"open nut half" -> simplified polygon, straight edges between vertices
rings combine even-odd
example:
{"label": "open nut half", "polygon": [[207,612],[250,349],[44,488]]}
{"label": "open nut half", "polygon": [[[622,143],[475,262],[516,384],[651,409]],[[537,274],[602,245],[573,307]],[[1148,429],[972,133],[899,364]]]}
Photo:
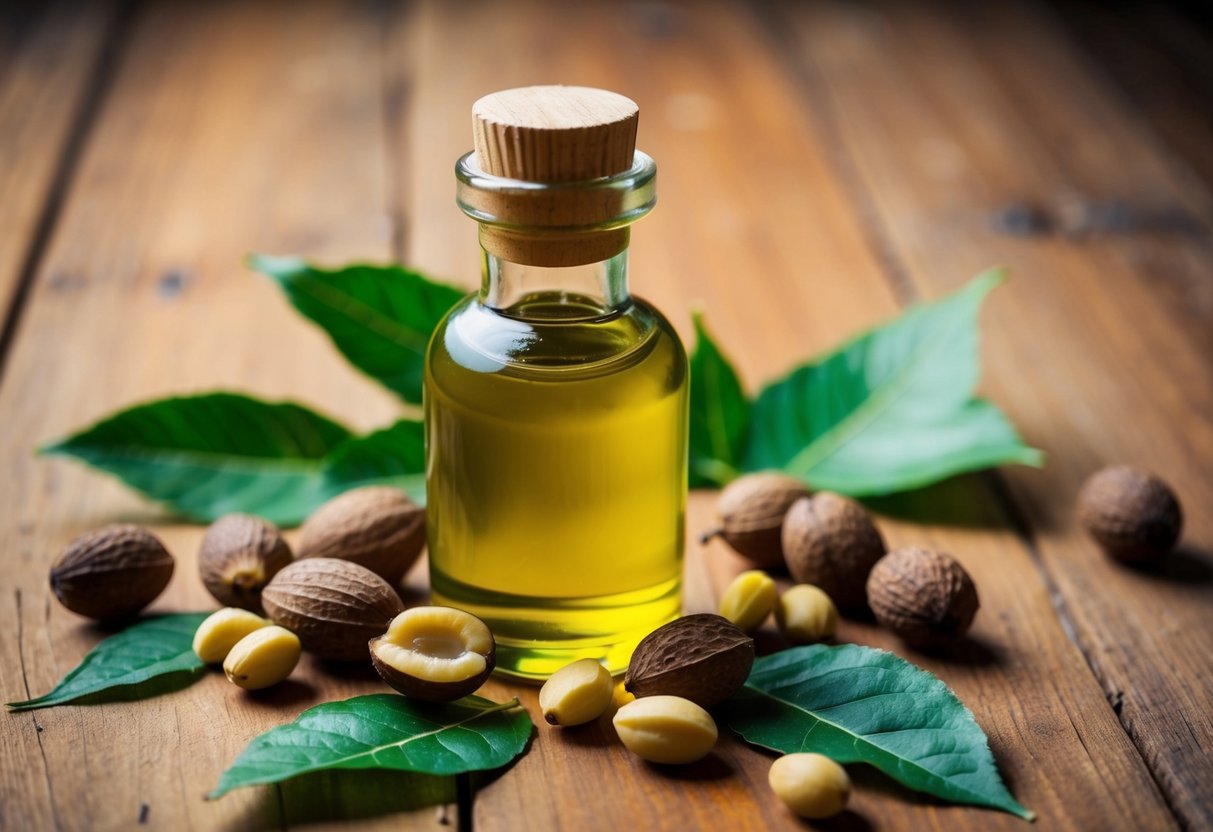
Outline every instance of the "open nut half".
{"label": "open nut half", "polygon": [[382,678],[398,692],[415,699],[439,702],[452,701],[474,692],[487,680],[495,665],[495,644],[489,628],[478,618],[464,611],[446,607],[428,606],[409,609],[394,618],[385,634],[369,641],[373,665]]}

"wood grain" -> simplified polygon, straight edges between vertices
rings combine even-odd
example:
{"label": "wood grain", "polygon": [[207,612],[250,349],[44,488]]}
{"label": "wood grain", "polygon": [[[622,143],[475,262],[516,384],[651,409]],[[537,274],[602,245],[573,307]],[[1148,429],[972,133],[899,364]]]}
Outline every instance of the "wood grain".
{"label": "wood grain", "polygon": [[[1193,681],[1213,666],[1213,635],[1206,623],[1213,592],[1213,525],[1205,511],[1188,512],[1185,545],[1159,571],[1148,573],[1118,567],[1104,558],[1076,525],[1072,504],[1080,482],[1101,465],[1124,461],[1155,469],[1172,483],[1188,506],[1206,506],[1213,495],[1206,465],[1213,456],[1213,355],[1208,340],[1213,317],[1208,270],[1211,233],[1207,191],[1168,158],[1060,38],[1049,15],[1006,4],[988,4],[962,21],[892,3],[862,13],[835,6],[810,9],[787,5],[784,25],[795,24],[794,51],[807,77],[811,95],[829,119],[894,252],[918,292],[935,294],[993,260],[1009,263],[1019,276],[986,317],[990,391],[1052,456],[1046,472],[1007,471],[1007,478],[1063,617],[1182,824],[1197,829],[1213,818],[1213,730],[1207,685]],[[1108,199],[1125,208],[1126,217],[1183,216],[1184,230],[1133,223],[1015,236],[988,221],[1014,199],[1055,211],[1068,201],[1095,218]],[[881,140],[894,125],[899,142]]]}

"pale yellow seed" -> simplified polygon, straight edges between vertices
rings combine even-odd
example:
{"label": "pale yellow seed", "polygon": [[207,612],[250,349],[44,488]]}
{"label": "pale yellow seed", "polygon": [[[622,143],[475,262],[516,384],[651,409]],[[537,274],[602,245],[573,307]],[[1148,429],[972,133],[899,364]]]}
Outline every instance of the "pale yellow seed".
{"label": "pale yellow seed", "polygon": [[610,673],[597,661],[588,658],[572,662],[554,673],[540,689],[539,702],[545,720],[552,725],[569,726],[584,724],[601,716],[611,704],[614,684]]}
{"label": "pale yellow seed", "polygon": [[810,819],[824,819],[839,814],[846,806],[852,787],[847,773],[840,765],[829,758],[817,753],[794,753],[778,758],[771,766],[768,777],[769,785],[779,798],[797,815]]}
{"label": "pale yellow seed", "polygon": [[723,594],[720,606],[720,614],[741,629],[748,632],[758,628],[773,610],[778,600],[778,592],[774,580],[764,572],[757,570],[751,570],[739,574],[729,585]]}
{"label": "pale yellow seed", "polygon": [[256,690],[271,686],[285,680],[296,666],[301,654],[301,645],[297,635],[279,626],[269,626],[250,633],[233,646],[223,664],[225,674],[232,683],[247,690]]}
{"label": "pale yellow seed", "polygon": [[205,619],[196,631],[193,641],[193,650],[205,663],[221,663],[235,644],[252,632],[270,625],[269,621],[247,610],[229,607],[218,610]]}
{"label": "pale yellow seed", "polygon": [[838,616],[837,608],[825,592],[813,585],[801,584],[791,588],[782,595],[775,610],[777,622],[785,637],[791,642],[805,644],[821,641],[835,633]]}
{"label": "pale yellow seed", "polygon": [[650,762],[670,764],[684,764],[700,760],[710,752],[716,743],[718,732],[712,717],[700,706],[686,699],[674,696],[659,695],[639,698],[621,707],[614,716],[613,723],[619,737],[628,750]]}

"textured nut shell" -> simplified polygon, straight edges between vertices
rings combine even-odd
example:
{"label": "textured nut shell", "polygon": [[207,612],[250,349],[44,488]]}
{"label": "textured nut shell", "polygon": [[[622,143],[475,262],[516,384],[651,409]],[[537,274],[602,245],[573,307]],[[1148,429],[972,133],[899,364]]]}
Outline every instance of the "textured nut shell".
{"label": "textured nut shell", "polygon": [[1142,562],[1166,553],[1178,542],[1182,527],[1182,508],[1172,489],[1160,478],[1142,469],[1121,465],[1104,468],[1088,478],[1079,492],[1078,511],[1080,522],[1108,555],[1125,562]]}
{"label": "textured nut shell", "polygon": [[262,592],[262,601],[269,619],[298,635],[305,650],[323,658],[347,661],[366,660],[368,640],[385,632],[392,619],[405,609],[399,597],[388,583],[368,569],[348,561],[329,558],[311,558],[292,563],[277,574]]}
{"label": "textured nut shell", "polygon": [[426,537],[426,510],[415,503],[401,490],[382,486],[368,486],[346,492],[324,504],[305,523],[301,529],[298,547],[298,558],[340,558],[366,567],[395,586],[420,556]]}
{"label": "textured nut shell", "polygon": [[888,554],[872,569],[868,582],[868,595],[870,606],[878,621],[911,645],[927,646],[943,643],[966,633],[979,607],[977,591],[967,571],[952,557],[940,552],[912,546],[898,549]]}
{"label": "textured nut shell", "polygon": [[871,569],[886,551],[883,539],[866,510],[853,500],[828,492],[820,492],[812,497],[797,500],[787,512],[782,531],[782,544],[790,574],[799,583],[811,584],[822,588],[842,609],[861,610],[866,606],[866,583]]}
{"label": "textured nut shell", "polygon": [[679,696],[709,709],[739,691],[749,674],[755,655],[753,639],[720,615],[694,613],[656,629],[641,641],[632,657],[625,681],[626,689],[638,698],[657,695]]}
{"label": "textured nut shell", "polygon": [[261,591],[277,572],[292,562],[292,555],[277,526],[267,520],[247,514],[229,514],[212,523],[205,533],[198,556],[199,569],[202,582],[215,599],[225,606],[241,608],[258,613],[262,612]]}
{"label": "textured nut shell", "polygon": [[135,615],[158,597],[170,581],[175,561],[159,539],[146,530],[134,525],[113,525],[85,534],[73,541],[51,569],[50,582],[54,594],[66,608],[78,614],[99,620],[115,620]]}
{"label": "textured nut shell", "polygon": [[797,500],[809,494],[809,490],[801,480],[779,473],[765,472],[743,476],[730,483],[721,493],[717,508],[722,527],[721,535],[730,546],[757,565],[770,569],[783,569],[784,556],[781,544],[781,529],[787,509]]}

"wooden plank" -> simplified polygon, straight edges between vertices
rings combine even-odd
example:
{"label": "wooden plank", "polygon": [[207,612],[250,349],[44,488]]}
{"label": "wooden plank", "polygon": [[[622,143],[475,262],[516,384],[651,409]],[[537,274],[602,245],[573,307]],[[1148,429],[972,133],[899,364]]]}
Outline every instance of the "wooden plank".
{"label": "wooden plank", "polygon": [[[640,146],[659,159],[662,206],[636,228],[632,287],[670,313],[686,336],[688,303],[705,302],[710,323],[752,384],[894,312],[896,301],[866,227],[814,119],[805,116],[796,89],[772,54],[773,44],[752,16],[730,3],[704,3],[693,6],[584,4],[562,8],[559,38],[545,24],[550,10],[538,3],[492,4],[424,3],[395,26],[388,74],[410,72],[408,119],[398,131],[408,155],[398,170],[399,198],[413,223],[403,251],[411,265],[469,280],[476,267],[475,230],[447,201],[453,185],[448,163],[469,146],[467,107],[493,88],[553,82],[607,86],[633,96],[641,106]],[[1167,828],[1173,824],[1156,788],[1074,646],[1066,638],[1032,558],[979,478],[922,494],[911,512],[945,520],[916,524],[884,520],[890,542],[930,542],[955,552],[973,572],[987,605],[966,656],[944,659],[908,654],[911,659],[939,673],[977,713],[1019,798],[1059,828]],[[767,757],[726,736],[713,759],[683,775],[656,772],[609,744],[609,726],[566,732],[542,728],[531,753],[507,773],[478,788],[474,824],[483,829],[604,827],[685,828],[696,823],[754,828],[797,828],[766,791]],[[1021,828],[1008,815],[931,805],[860,769],[851,823],[904,828]],[[717,543],[704,553],[693,543],[688,550],[688,608],[713,609],[719,589],[742,565]],[[893,639],[871,626],[848,621],[839,637],[904,651]],[[711,494],[691,499],[690,537],[710,524]],[[493,692],[516,692],[536,717],[534,692],[493,684]]]}
{"label": "wooden plank", "polygon": [[[115,12],[112,3],[77,4],[56,2],[34,7],[30,5],[0,9],[0,160],[0,253],[0,327],[8,328],[10,306],[14,303],[27,266],[45,235],[39,235],[45,215],[54,209],[57,189],[63,187],[72,162],[74,129],[88,114],[88,96],[98,94],[95,76]],[[11,333],[0,331],[0,362]]]}
{"label": "wooden plank", "polygon": [[[152,4],[138,20],[111,95],[91,136],[33,291],[0,393],[0,456],[6,476],[0,491],[0,537],[6,541],[4,594],[0,604],[0,689],[6,702],[47,691],[103,634],[52,602],[45,577],[50,564],[71,536],[116,519],[152,523],[178,558],[178,571],[156,610],[213,608],[198,579],[195,555],[202,529],[180,526],[114,484],[69,462],[33,459],[33,447],[124,405],[158,395],[218,387],[238,387],[314,403],[361,428],[389,422],[399,411],[392,399],[343,364],[322,335],[299,320],[267,280],[251,275],[240,263],[249,250],[304,254],[334,263],[356,258],[388,258],[390,246],[381,77],[373,69],[381,20],[368,7],[334,2]],[[366,827],[426,829],[453,821],[454,781],[341,773],[282,786],[241,790],[213,803],[201,799],[250,738],[321,701],[385,689],[370,671],[343,678],[307,661],[292,682],[261,694],[245,696],[215,673],[185,691],[133,704],[64,707],[0,718],[0,827],[201,829],[277,826],[364,817]]]}
{"label": "wooden plank", "polygon": [[[1206,471],[1213,447],[1213,351],[1208,348],[1212,325],[1209,192],[1172,163],[1057,33],[1051,15],[1001,2],[972,8],[963,20],[915,5],[883,4],[875,10],[786,4],[777,26],[795,28],[792,48],[804,71],[810,96],[834,130],[834,146],[855,166],[857,190],[873,207],[890,245],[918,291],[934,295],[990,262],[1007,262],[1018,272],[1016,282],[995,301],[986,321],[991,391],[1052,457],[1045,472],[1008,471],[1007,478],[1062,613],[1116,711],[1183,825],[1197,829],[1213,819],[1213,727],[1206,676],[1213,665],[1213,634],[1207,623],[1213,592],[1213,485]],[[1078,486],[1096,467],[1125,461],[1156,469],[1174,484],[1188,508],[1184,546],[1156,574],[1121,568],[1106,560],[1078,528],[1072,507]],[[1084,233],[1007,234],[988,220],[1017,199],[1055,211],[1069,199],[1082,210],[1108,199],[1127,206],[1131,217],[1157,212],[1185,218],[1186,231],[1137,225],[1089,227]]]}

